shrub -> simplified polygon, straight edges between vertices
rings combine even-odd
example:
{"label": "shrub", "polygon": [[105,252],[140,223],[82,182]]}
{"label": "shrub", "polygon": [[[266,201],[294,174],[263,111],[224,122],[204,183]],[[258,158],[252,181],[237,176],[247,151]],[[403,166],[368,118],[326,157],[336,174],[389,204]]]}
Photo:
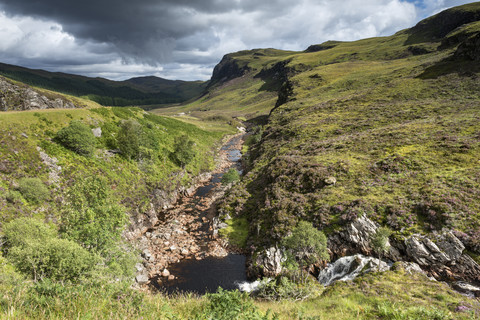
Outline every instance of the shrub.
{"label": "shrub", "polygon": [[117,144],[119,149],[126,158],[131,159],[152,158],[154,153],[158,150],[159,144],[154,132],[148,129],[144,128],[141,124],[134,120],[122,121],[117,137]]}
{"label": "shrub", "polygon": [[122,121],[117,137],[117,141],[118,147],[124,156],[129,159],[133,159],[137,158],[140,152],[141,138],[141,125],[137,121],[133,120],[129,120],[125,121]]}
{"label": "shrub", "polygon": [[240,178],[239,172],[234,168],[230,168],[222,177],[221,182],[223,184],[229,184],[238,181]]}
{"label": "shrub", "polygon": [[306,282],[301,283],[291,280],[287,277],[284,276],[268,281],[263,280],[257,291],[254,292],[255,296],[261,299],[270,301],[285,300],[292,300],[297,301],[304,300],[318,296],[322,291],[322,286],[313,278],[306,278]]}
{"label": "shrub", "polygon": [[68,238],[76,241],[81,244],[86,248],[97,251],[104,250],[118,241],[123,228],[127,220],[124,208],[119,206],[112,197],[109,186],[104,179],[96,176],[91,176],[82,180],[68,190],[67,199],[69,206],[62,215],[61,230]]}
{"label": "shrub", "polygon": [[245,293],[239,292],[238,290],[232,291],[226,291],[221,288],[219,288],[216,293],[208,294],[206,296],[208,300],[208,304],[205,309],[202,315],[197,315],[197,319],[205,319],[228,320],[234,319],[241,320],[259,320],[278,319],[275,315],[271,318],[268,311],[266,315],[262,315],[258,309],[254,304],[252,299]]}
{"label": "shrub", "polygon": [[35,280],[47,278],[54,280],[69,281],[76,281],[93,269],[95,265],[96,257],[74,242],[69,240],[56,238],[56,231],[40,221],[30,218],[21,218],[12,221],[5,225],[4,232],[6,242],[7,258],[16,268],[19,271],[30,276]]}
{"label": "shrub", "polygon": [[20,218],[12,221],[6,224],[3,229],[6,240],[6,247],[9,248],[20,246],[24,246],[31,242],[44,242],[48,240],[56,237],[56,230],[52,229],[47,225],[40,221],[32,218]]}
{"label": "shrub", "polygon": [[174,151],[173,156],[179,166],[184,167],[192,161],[195,156],[195,152],[193,148],[195,144],[188,136],[183,135],[175,139],[174,147]]}
{"label": "shrub", "polygon": [[82,276],[86,276],[95,266],[95,256],[74,242],[66,239],[53,238],[43,242],[37,241],[28,242],[21,246],[15,246],[9,250],[7,257],[16,267],[21,272],[30,275],[34,280],[38,280],[46,278],[54,280],[65,281],[78,281]]}
{"label": "shrub", "polygon": [[19,184],[18,189],[24,198],[33,203],[39,203],[45,200],[50,196],[50,192],[45,184],[38,178],[23,178],[19,180]]}
{"label": "shrub", "polygon": [[55,139],[62,145],[67,148],[81,155],[90,156],[94,154],[95,148],[95,138],[90,128],[86,125],[79,121],[72,121],[69,126],[66,127],[57,132]]}
{"label": "shrub", "polygon": [[316,229],[311,223],[304,221],[300,221],[295,229],[294,228],[291,235],[283,240],[283,244],[288,251],[302,264],[310,264],[322,259],[326,260],[330,258],[327,251],[327,239],[323,232]]}

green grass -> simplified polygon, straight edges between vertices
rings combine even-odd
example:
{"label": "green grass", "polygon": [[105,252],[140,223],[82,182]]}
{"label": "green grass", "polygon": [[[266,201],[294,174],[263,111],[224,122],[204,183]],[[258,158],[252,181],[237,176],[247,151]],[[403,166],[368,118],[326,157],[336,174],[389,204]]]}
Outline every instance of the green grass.
{"label": "green grass", "polygon": [[248,236],[248,223],[247,219],[243,218],[235,218],[224,221],[229,226],[223,229],[220,229],[219,234],[227,239],[228,239],[229,243],[239,248],[245,248]]}
{"label": "green grass", "polygon": [[[379,274],[368,274],[349,282],[338,282],[325,290],[319,289],[319,295],[315,298],[297,302],[288,301],[270,302],[247,299],[232,305],[226,294],[221,295],[221,300],[216,302],[209,297],[190,294],[169,296],[139,292],[128,288],[125,284],[101,284],[95,283],[75,286],[46,283],[35,284],[22,280],[0,257],[0,267],[2,271],[0,279],[0,318],[5,319],[126,319],[201,319],[215,309],[217,314],[233,314],[243,307],[259,315],[268,313],[277,315],[279,319],[438,319],[475,319],[479,317],[480,307],[478,301],[467,298],[449,289],[445,284],[430,281],[424,275],[409,275],[399,271],[391,271]],[[457,307],[465,307],[466,311],[458,311]]]}
{"label": "green grass", "polygon": [[[52,217],[58,215],[62,206],[56,201],[69,187],[72,182],[85,176],[102,174],[108,180],[118,200],[130,210],[146,210],[153,190],[157,188],[169,190],[183,184],[188,184],[191,177],[211,169],[213,165],[214,147],[225,134],[236,130],[226,125],[203,129],[191,124],[174,119],[157,116],[136,108],[99,108],[93,109],[52,110],[29,112],[9,112],[0,114],[0,161],[3,165],[0,171],[2,194],[0,198],[0,221],[7,221],[15,217],[29,215],[35,211],[37,216]],[[159,143],[153,152],[152,157],[141,161],[129,161],[119,154],[107,155],[104,150],[115,149],[115,137],[119,129],[120,122],[127,117],[138,121],[147,133]],[[95,155],[91,157],[84,157],[57,144],[53,139],[58,131],[69,124],[73,120],[78,120],[92,128],[101,127],[103,132],[102,138],[96,138]],[[21,199],[17,202],[7,200],[3,195],[16,190],[18,182],[21,177],[37,177],[47,184],[55,196],[43,203],[37,204],[26,202]],[[188,135],[195,143],[194,148],[195,156],[192,162],[187,165],[185,174],[179,174],[182,170],[171,156],[175,139],[184,134]],[[45,151],[49,156],[57,158],[57,165],[61,167],[58,181],[52,181],[49,177],[50,168],[42,162],[37,147]]]}

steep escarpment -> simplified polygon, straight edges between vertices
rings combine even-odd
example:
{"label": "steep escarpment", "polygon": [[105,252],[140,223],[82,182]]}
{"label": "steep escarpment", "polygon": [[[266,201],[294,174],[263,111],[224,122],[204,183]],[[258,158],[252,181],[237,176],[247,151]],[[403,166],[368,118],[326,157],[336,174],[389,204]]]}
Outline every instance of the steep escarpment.
{"label": "steep escarpment", "polygon": [[[289,235],[299,221],[307,220],[328,236],[331,259],[354,253],[379,255],[369,244],[377,227],[383,226],[392,230],[390,259],[416,262],[438,280],[466,280],[479,284],[480,174],[477,160],[480,155],[479,124],[479,70],[475,67],[478,35],[477,22],[480,9],[477,3],[445,11],[432,21],[426,20],[416,27],[391,36],[323,46],[300,53],[266,56],[255,59],[252,51],[249,65],[258,67],[259,59],[266,61],[256,73],[266,86],[279,79],[289,84],[288,98],[271,104],[269,120],[249,146],[248,170],[242,182],[227,197],[220,207],[221,211],[230,216],[248,219],[250,225],[248,246],[256,272],[262,274],[259,263],[274,271],[281,260],[276,253],[282,239]],[[371,232],[358,232],[358,219],[368,219],[374,227]],[[465,34],[444,46],[447,38]],[[253,95],[261,94],[261,85]],[[245,53],[236,59],[247,59]]]}

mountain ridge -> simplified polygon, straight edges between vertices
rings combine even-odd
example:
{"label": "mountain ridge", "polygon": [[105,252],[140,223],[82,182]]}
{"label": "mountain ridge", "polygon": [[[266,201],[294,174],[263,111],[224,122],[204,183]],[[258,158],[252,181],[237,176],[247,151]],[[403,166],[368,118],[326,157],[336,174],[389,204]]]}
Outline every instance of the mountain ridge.
{"label": "mountain ridge", "polygon": [[202,81],[191,81],[169,80],[153,76],[132,78],[122,81],[115,81],[99,77],[94,78],[78,75],[59,72],[51,72],[40,69],[32,69],[8,64],[0,63],[0,75],[34,86],[76,96],[85,96],[94,101],[106,106],[148,105],[181,103],[201,95],[204,90],[206,83]]}

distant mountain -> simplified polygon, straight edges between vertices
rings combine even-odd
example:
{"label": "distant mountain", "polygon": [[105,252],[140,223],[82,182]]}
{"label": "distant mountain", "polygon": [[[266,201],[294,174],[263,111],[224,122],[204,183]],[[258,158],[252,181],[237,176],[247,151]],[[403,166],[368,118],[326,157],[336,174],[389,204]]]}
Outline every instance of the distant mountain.
{"label": "distant mountain", "polygon": [[159,78],[154,76],[134,78],[124,81],[114,81],[102,78],[93,78],[71,74],[32,69],[0,63],[0,75],[22,82],[29,85],[76,96],[88,97],[89,99],[106,106],[148,105],[171,104],[184,102],[196,97],[200,96],[206,87],[207,83],[200,81],[188,81],[170,80]]}

